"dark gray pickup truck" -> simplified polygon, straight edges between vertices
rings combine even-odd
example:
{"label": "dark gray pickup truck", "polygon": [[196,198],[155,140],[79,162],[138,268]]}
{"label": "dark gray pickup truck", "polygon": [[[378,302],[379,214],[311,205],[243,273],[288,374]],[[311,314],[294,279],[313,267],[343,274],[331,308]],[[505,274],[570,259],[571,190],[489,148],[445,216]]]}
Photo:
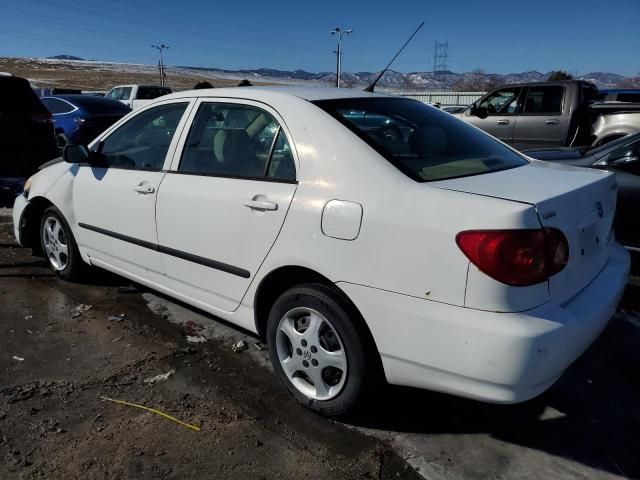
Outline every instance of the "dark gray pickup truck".
{"label": "dark gray pickup truck", "polygon": [[586,81],[560,81],[540,83],[505,85],[485,95],[456,116],[467,122],[472,124],[520,150],[572,146],[590,146],[601,145],[631,133],[640,131],[640,104],[636,103],[599,101],[599,93],[596,86]]}

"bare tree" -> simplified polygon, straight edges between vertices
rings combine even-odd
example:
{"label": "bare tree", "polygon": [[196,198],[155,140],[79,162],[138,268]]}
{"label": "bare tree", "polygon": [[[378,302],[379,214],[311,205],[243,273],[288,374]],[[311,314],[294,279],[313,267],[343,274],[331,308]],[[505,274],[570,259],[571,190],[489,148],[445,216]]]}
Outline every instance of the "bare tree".
{"label": "bare tree", "polygon": [[212,84],[210,82],[206,81],[198,81],[193,88],[194,89],[203,89],[214,88]]}
{"label": "bare tree", "polygon": [[480,68],[477,68],[464,76],[453,85],[454,90],[463,91],[482,92],[487,91],[488,85],[488,80],[484,70]]}
{"label": "bare tree", "polygon": [[569,80],[573,80],[574,76],[571,74],[565,71],[561,70],[556,70],[558,71],[552,71],[547,79],[549,81]]}

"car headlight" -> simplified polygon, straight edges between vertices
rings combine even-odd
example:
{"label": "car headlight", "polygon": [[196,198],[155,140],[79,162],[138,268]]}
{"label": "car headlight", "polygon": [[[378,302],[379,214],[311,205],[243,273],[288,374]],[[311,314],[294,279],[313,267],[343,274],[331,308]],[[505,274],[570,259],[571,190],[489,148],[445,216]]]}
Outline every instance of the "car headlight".
{"label": "car headlight", "polygon": [[33,175],[26,180],[26,181],[23,188],[23,195],[27,196],[29,193],[32,183]]}

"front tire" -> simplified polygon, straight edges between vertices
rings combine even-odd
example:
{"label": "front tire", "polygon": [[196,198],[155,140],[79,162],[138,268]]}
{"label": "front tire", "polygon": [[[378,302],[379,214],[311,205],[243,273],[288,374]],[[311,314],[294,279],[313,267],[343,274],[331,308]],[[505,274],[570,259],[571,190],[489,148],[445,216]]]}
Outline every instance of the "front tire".
{"label": "front tire", "polygon": [[66,280],[75,280],[80,278],[86,269],[86,265],[82,259],[70,228],[60,211],[55,207],[49,207],[44,212],[40,224],[40,235],[42,251],[47,259],[52,270],[60,277]]}
{"label": "front tire", "polygon": [[289,289],[277,299],[272,308],[267,322],[267,340],[271,362],[278,376],[293,397],[304,406],[325,416],[344,416],[354,410],[370,386],[374,384],[376,361],[371,359],[372,353],[366,337],[354,323],[356,314],[345,299],[331,288],[316,284],[307,284]]}

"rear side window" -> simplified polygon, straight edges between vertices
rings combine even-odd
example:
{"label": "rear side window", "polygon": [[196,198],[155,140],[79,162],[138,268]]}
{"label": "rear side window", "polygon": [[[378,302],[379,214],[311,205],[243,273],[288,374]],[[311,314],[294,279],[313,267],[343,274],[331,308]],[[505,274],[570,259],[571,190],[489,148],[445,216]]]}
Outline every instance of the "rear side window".
{"label": "rear side window", "polygon": [[419,182],[432,181],[481,174],[518,167],[528,163],[524,158],[492,138],[447,113],[410,99],[375,97],[318,101],[314,103],[337,119],[408,176]]}
{"label": "rear side window", "polygon": [[42,102],[52,114],[61,114],[68,113],[74,110],[75,107],[67,102],[59,99],[53,98],[44,98],[40,100],[43,101]]}
{"label": "rear side window", "polygon": [[564,91],[564,87],[560,86],[542,86],[540,87],[530,87],[525,101],[523,113],[526,114],[560,114],[562,111],[562,103]]}
{"label": "rear side window", "polygon": [[186,173],[247,178],[255,179],[264,177],[286,181],[295,180],[295,169],[287,138],[275,118],[267,112],[256,107],[245,105],[206,102],[201,105],[195,117],[186,141],[178,171]]}
{"label": "rear side window", "polygon": [[123,115],[131,111],[129,107],[121,102],[103,97],[86,95],[81,95],[68,100],[80,108],[81,108],[91,115],[95,114],[100,115]]}
{"label": "rear side window", "polygon": [[102,142],[101,153],[105,155],[108,167],[128,168],[146,170],[161,170],[163,166],[167,152],[181,118],[188,104],[188,102],[167,104],[148,109],[132,118],[112,133]]}

